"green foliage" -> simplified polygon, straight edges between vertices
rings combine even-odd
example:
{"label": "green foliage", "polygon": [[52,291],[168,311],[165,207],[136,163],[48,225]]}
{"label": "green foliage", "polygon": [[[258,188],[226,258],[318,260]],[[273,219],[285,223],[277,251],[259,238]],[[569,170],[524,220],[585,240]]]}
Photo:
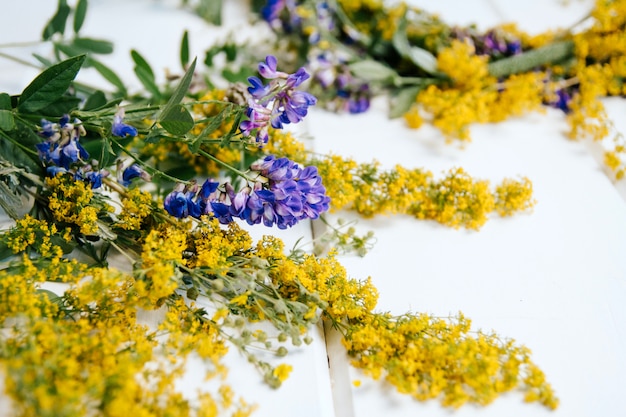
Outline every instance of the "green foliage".
{"label": "green foliage", "polygon": [[170,98],[161,111],[158,117],[158,121],[164,129],[173,134],[178,135],[183,135],[193,128],[194,124],[193,118],[187,109],[183,106],[179,104],[187,93],[195,70],[196,62],[195,58],[173,92]]}
{"label": "green foliage", "polygon": [[35,112],[42,109],[58,100],[66,91],[77,74],[85,60],[86,55],[81,55],[66,60],[60,63],[54,65],[47,69],[34,79],[23,91],[20,96],[18,107],[19,112]]}
{"label": "green foliage", "polygon": [[574,51],[574,43],[571,41],[556,42],[516,55],[493,62],[488,65],[489,73],[495,77],[504,77],[529,71],[544,65],[551,64],[555,64],[571,57]]}
{"label": "green foliage", "polygon": [[45,40],[49,40],[53,35],[58,33],[63,35],[65,31],[65,26],[71,10],[68,5],[66,0],[59,0],[57,10],[55,14],[49,21],[45,27],[42,34],[42,38]]}

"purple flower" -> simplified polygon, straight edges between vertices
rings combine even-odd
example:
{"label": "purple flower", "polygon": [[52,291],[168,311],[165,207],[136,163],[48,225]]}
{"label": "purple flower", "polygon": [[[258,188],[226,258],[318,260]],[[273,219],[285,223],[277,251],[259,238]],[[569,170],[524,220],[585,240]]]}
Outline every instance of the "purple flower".
{"label": "purple flower", "polygon": [[221,192],[214,180],[208,180],[200,187],[179,185],[164,200],[165,209],[172,215],[179,218],[190,216],[199,218],[203,215],[212,214],[222,225],[231,222],[237,217],[251,225],[262,223],[270,228],[274,225],[282,229],[290,227],[305,219],[315,219],[323,212],[328,210],[330,201],[316,167],[301,168],[298,164],[286,158],[277,158],[271,154],[251,165],[251,169],[266,179],[260,179],[236,192],[231,184],[225,183]]}
{"label": "purple flower", "polygon": [[164,207],[167,212],[171,215],[177,218],[184,218],[189,215],[188,202],[187,197],[183,191],[184,186],[181,184],[165,197],[164,202]]}
{"label": "purple flower", "polygon": [[258,67],[258,71],[260,75],[267,79],[274,79],[280,77],[284,77],[288,75],[283,72],[277,72],[277,61],[276,57],[272,55],[268,55],[264,62],[259,63]]}
{"label": "purple flower", "polygon": [[285,124],[297,123],[305,117],[308,111],[308,107],[316,104],[317,100],[314,96],[306,92],[296,91],[295,88],[299,86],[311,76],[302,67],[292,75],[277,70],[277,61],[274,56],[268,55],[265,60],[259,64],[258,69],[260,74],[271,81],[266,85],[257,77],[248,77],[250,85],[247,89],[249,93],[247,115],[249,119],[240,123],[240,130],[243,136],[250,136],[255,134],[257,143],[267,143],[269,126],[279,129]]}
{"label": "purple flower", "polygon": [[141,178],[145,181],[151,181],[151,176],[137,164],[135,163],[120,171],[121,167],[121,160],[118,164],[118,182],[126,187],[130,186],[133,179],[137,178]]}
{"label": "purple flower", "polygon": [[572,98],[569,92],[565,89],[560,89],[556,91],[556,99],[548,103],[549,106],[562,110],[564,113],[568,114],[571,112],[570,105]]}
{"label": "purple flower", "polygon": [[[301,18],[297,12],[296,0],[268,0],[266,4],[262,9],[261,14],[264,20],[266,20],[273,28],[277,29],[281,28],[288,33],[293,31],[300,26]],[[285,19],[281,19],[284,15]]]}
{"label": "purple flower", "polygon": [[112,134],[119,137],[125,137],[128,135],[132,137],[137,136],[138,133],[136,128],[133,127],[124,123],[123,124],[123,120],[125,112],[123,108],[120,108],[114,116],[112,128]]}
{"label": "purple flower", "polygon": [[214,216],[217,218],[220,223],[225,224],[229,223],[233,221],[232,215],[230,211],[230,206],[226,204],[221,202],[216,201],[214,202],[210,202]]}
{"label": "purple flower", "polygon": [[265,86],[261,80],[257,77],[248,77],[248,81],[251,85],[251,87],[248,87],[248,92],[256,99],[260,99],[264,98],[269,95],[270,91],[270,85]]}
{"label": "purple flower", "polygon": [[41,134],[46,140],[35,145],[40,159],[46,168],[47,175],[53,176],[65,173],[73,175],[74,179],[88,182],[92,188],[99,188],[102,184],[102,177],[108,175],[107,171],[97,173],[88,162],[89,154],[79,142],[79,137],[85,135],[86,131],[80,120],[76,119],[70,124],[70,116],[66,114],[61,117],[58,123],[53,123],[45,119],[41,120]]}
{"label": "purple flower", "polygon": [[307,73],[307,71],[302,67],[296,71],[296,73],[288,75],[286,85],[290,87],[291,88],[295,88],[299,86],[311,76]]}

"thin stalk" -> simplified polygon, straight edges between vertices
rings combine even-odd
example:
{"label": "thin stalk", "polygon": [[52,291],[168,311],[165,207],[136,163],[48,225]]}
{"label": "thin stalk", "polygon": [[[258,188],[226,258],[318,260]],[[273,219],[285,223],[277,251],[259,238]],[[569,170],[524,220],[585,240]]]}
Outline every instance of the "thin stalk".
{"label": "thin stalk", "polygon": [[198,153],[201,155],[217,163],[226,169],[234,173],[251,182],[257,181],[251,177],[244,172],[228,164],[205,151],[199,148]]}
{"label": "thin stalk", "polygon": [[150,166],[140,159],[132,152],[128,150],[124,147],[114,138],[110,138],[112,142],[116,144],[124,153],[132,159],[138,164],[145,168],[151,175],[155,175],[169,180],[176,183],[182,183],[188,185],[191,183],[189,181],[185,181],[167,174]]}

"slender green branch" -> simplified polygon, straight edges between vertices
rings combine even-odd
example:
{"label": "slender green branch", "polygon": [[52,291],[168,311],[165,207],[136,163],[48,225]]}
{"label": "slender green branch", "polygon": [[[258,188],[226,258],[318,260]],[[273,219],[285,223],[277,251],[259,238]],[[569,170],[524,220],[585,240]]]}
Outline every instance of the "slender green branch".
{"label": "slender green branch", "polygon": [[247,181],[254,182],[258,180],[251,177],[244,172],[224,162],[207,152],[199,148],[198,153],[201,155],[217,163],[226,169],[247,180]]}
{"label": "slender green branch", "polygon": [[145,168],[147,172],[151,175],[155,175],[169,180],[176,183],[182,183],[188,185],[192,183],[169,175],[149,165],[136,156],[135,154],[127,149],[123,146],[115,139],[111,137],[111,141],[117,145],[124,153],[132,159],[138,164]]}
{"label": "slender green branch", "polygon": [[14,42],[2,44],[0,44],[0,48],[24,47],[43,45],[48,41],[43,41],[39,40],[37,41],[32,41]]}
{"label": "slender green branch", "polygon": [[3,52],[0,52],[0,57],[7,59],[28,67],[33,68],[40,70],[42,69],[42,67],[20,58]]}

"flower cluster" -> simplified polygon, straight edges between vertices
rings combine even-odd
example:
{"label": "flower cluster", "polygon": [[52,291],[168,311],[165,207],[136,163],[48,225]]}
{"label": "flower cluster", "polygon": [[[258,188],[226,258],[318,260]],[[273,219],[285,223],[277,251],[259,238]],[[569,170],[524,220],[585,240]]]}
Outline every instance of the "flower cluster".
{"label": "flower cluster", "polygon": [[[322,106],[337,111],[363,112],[368,108],[370,73],[350,71],[350,64],[364,61],[377,62],[387,75],[376,81],[376,87],[391,94],[391,116],[404,116],[409,127],[420,128],[426,115],[447,139],[470,140],[470,124],[495,122],[550,106],[563,110],[570,126],[569,137],[603,140],[605,165],[620,179],[626,176],[626,140],[616,130],[607,116],[601,97],[624,95],[624,13],[626,2],[597,0],[582,25],[531,35],[518,29],[515,24],[503,24],[481,32],[474,26],[451,26],[434,14],[402,2],[338,0],[331,2],[323,0],[271,0],[259,11],[281,40],[286,37],[289,42],[277,41],[275,46],[288,56],[297,55],[296,64],[305,66],[312,74],[311,89]],[[348,83],[343,81],[345,68],[350,74]]]}
{"label": "flower cluster", "polygon": [[53,176],[63,173],[72,173],[75,179],[84,181],[90,184],[92,188],[99,188],[102,184],[102,177],[109,174],[105,171],[99,171],[97,160],[89,161],[89,154],[79,142],[79,137],[85,135],[86,131],[80,120],[76,119],[71,123],[70,116],[66,114],[60,118],[58,123],[53,123],[45,119],[41,120],[41,135],[46,139],[36,145],[40,159],[46,167],[48,175]]}
{"label": "flower cluster", "polygon": [[[293,75],[277,70],[277,59],[270,54],[265,60],[258,65],[258,71],[262,77],[272,80],[266,85],[257,77],[250,77],[248,80],[251,85],[248,89],[250,96],[248,100],[248,109],[247,113],[249,120],[243,121],[239,126],[244,137],[250,135],[252,131],[256,130],[256,141],[263,144],[268,142],[268,130],[270,126],[277,129],[282,129],[284,124],[298,123],[307,115],[308,107],[315,104],[318,100],[308,92],[294,90],[308,79],[309,75],[304,68],[299,68]],[[284,79],[284,83],[279,82]]]}
{"label": "flower cluster", "polygon": [[316,167],[310,166],[303,168],[286,158],[276,158],[271,155],[251,166],[251,171],[258,173],[252,186],[248,185],[236,193],[230,182],[223,185],[224,191],[218,190],[219,183],[210,179],[206,180],[200,187],[195,184],[190,187],[180,185],[165,198],[164,205],[167,212],[178,218],[192,217],[199,218],[203,215],[213,214],[223,224],[232,222],[234,218],[239,218],[251,225],[262,223],[269,228],[275,224],[282,229],[288,228],[305,219],[316,219],[322,213],[328,210],[330,201]]}
{"label": "flower cluster", "polygon": [[381,169],[378,162],[359,163],[353,159],[338,155],[316,156],[312,157],[304,152],[304,145],[298,142],[291,136],[274,132],[267,149],[287,158],[297,159],[301,163],[317,167],[326,184],[326,192],[332,202],[331,211],[349,209],[367,217],[383,214],[409,214],[419,219],[434,220],[442,224],[456,228],[462,227],[479,230],[487,221],[490,214],[496,212],[502,216],[508,216],[519,212],[530,211],[535,203],[532,194],[532,183],[527,178],[515,179],[505,179],[493,189],[487,181],[473,178],[461,168],[452,169],[439,179],[430,171],[423,169],[408,169],[399,165],[391,169],[385,170]]}
{"label": "flower cluster", "polygon": [[452,35],[453,38],[472,44],[475,48],[478,55],[487,55],[492,58],[498,58],[515,55],[522,53],[522,45],[520,39],[511,34],[499,29],[492,29],[484,33],[477,33],[470,28],[457,28],[453,28]]}
{"label": "flower cluster", "polygon": [[[94,159],[89,161],[90,155],[80,143],[79,138],[87,133],[79,118],[70,123],[70,115],[64,114],[57,124],[42,118],[40,134],[46,139],[44,141],[35,145],[40,159],[45,164],[48,175],[53,176],[60,174],[69,173],[73,175],[74,179],[86,182],[94,189],[102,187],[102,179],[109,175],[108,170],[98,169],[98,161]],[[128,135],[133,137],[137,135],[137,129],[123,122],[124,109],[120,108],[114,116],[111,132],[114,136],[123,137]],[[135,164],[119,172],[119,182],[126,186],[130,185],[130,180],[139,176],[149,181],[149,176]]]}
{"label": "flower cluster", "polygon": [[357,78],[352,74],[348,65],[348,58],[337,51],[314,49],[310,55],[308,66],[316,83],[312,87],[317,96],[325,97],[324,104],[327,109],[334,111],[347,111],[352,114],[363,113],[369,109],[372,92],[369,83]]}
{"label": "flower cluster", "polygon": [[[375,378],[381,377],[417,399],[438,398],[452,407],[467,401],[485,405],[498,394],[517,387],[526,392],[526,399],[553,408],[558,403],[542,372],[529,360],[528,349],[492,335],[470,335],[468,319],[443,320],[416,313],[397,317],[375,312],[378,293],[371,280],[350,279],[332,251],[328,256],[311,255],[298,246],[288,253],[282,240],[270,235],[255,243],[236,220],[286,229],[304,220],[316,219],[329,209],[349,208],[369,217],[380,213],[402,213],[456,227],[479,228],[493,211],[506,215],[533,207],[531,182],[506,180],[492,192],[487,182],[472,179],[459,167],[437,181],[429,171],[399,167],[382,171],[376,162],[363,164],[337,156],[314,156],[282,129],[284,125],[300,122],[323,93],[336,108],[358,113],[367,110],[372,90],[391,82],[396,88],[416,81],[403,76],[423,73],[398,46],[416,40],[415,12],[401,3],[380,21],[370,16],[386,12],[383,0],[353,1],[270,0],[261,13],[276,29],[304,39],[314,47],[284,61],[295,67],[279,72],[275,55],[267,55],[257,67],[261,78],[250,76],[247,91],[235,84],[226,91],[199,91],[194,83],[195,64],[184,63],[185,76],[169,78],[162,91],[148,63],[134,50],[135,72],[149,92],[126,97],[120,81],[116,95],[70,87],[86,56],[75,56],[46,69],[15,101],[0,93],[0,143],[4,148],[37,131],[45,139],[23,154],[5,155],[8,174],[1,178],[0,202],[20,201],[15,196],[29,195],[35,217],[14,215],[15,227],[0,234],[0,325],[12,329],[0,339],[0,360],[6,390],[23,415],[59,416],[196,415],[248,415],[253,409],[244,402],[235,403],[233,390],[223,381],[227,370],[222,360],[229,346],[237,349],[274,389],[280,386],[293,370],[290,364],[262,360],[254,354],[258,348],[281,357],[287,354],[286,341],[298,346],[311,343],[310,329],[322,319],[340,332],[353,364]],[[439,93],[455,91],[464,107],[476,102],[513,112],[537,103],[535,91],[516,87],[542,77],[523,74],[500,80],[489,76],[488,59],[517,54],[515,36],[493,32],[481,37],[439,45],[437,85],[421,89],[419,111],[445,109]],[[201,392],[190,402],[175,389],[192,353],[208,365],[207,379],[220,377],[215,392]],[[395,49],[393,63],[373,82],[358,77],[352,64],[369,55]],[[361,254],[371,246],[372,234],[359,238],[351,227],[345,233],[335,228],[335,240]],[[79,11],[64,3],[45,32],[58,32],[67,8],[79,18]],[[141,309],[163,315],[157,329],[150,329],[139,320]],[[135,120],[143,120],[141,130],[125,122],[120,100],[126,100]],[[39,178],[24,169],[44,162],[49,178]],[[50,279],[66,286],[58,295],[40,288]],[[351,52],[347,57],[331,48],[337,39]],[[100,146],[99,165],[89,159],[90,148]],[[318,91],[297,91],[311,77]],[[212,179],[228,174],[243,180],[222,183]],[[132,183],[136,178],[154,181],[148,189]],[[116,251],[129,262],[122,266],[111,255]],[[35,123],[43,114],[60,121]],[[188,180],[196,175],[210,178],[201,183]],[[461,131],[469,118],[456,116]],[[234,168],[254,161],[246,173]],[[118,183],[104,177],[115,169]],[[492,110],[489,121],[504,115]],[[107,193],[93,192],[104,183]],[[115,79],[107,70],[104,78]]]}

